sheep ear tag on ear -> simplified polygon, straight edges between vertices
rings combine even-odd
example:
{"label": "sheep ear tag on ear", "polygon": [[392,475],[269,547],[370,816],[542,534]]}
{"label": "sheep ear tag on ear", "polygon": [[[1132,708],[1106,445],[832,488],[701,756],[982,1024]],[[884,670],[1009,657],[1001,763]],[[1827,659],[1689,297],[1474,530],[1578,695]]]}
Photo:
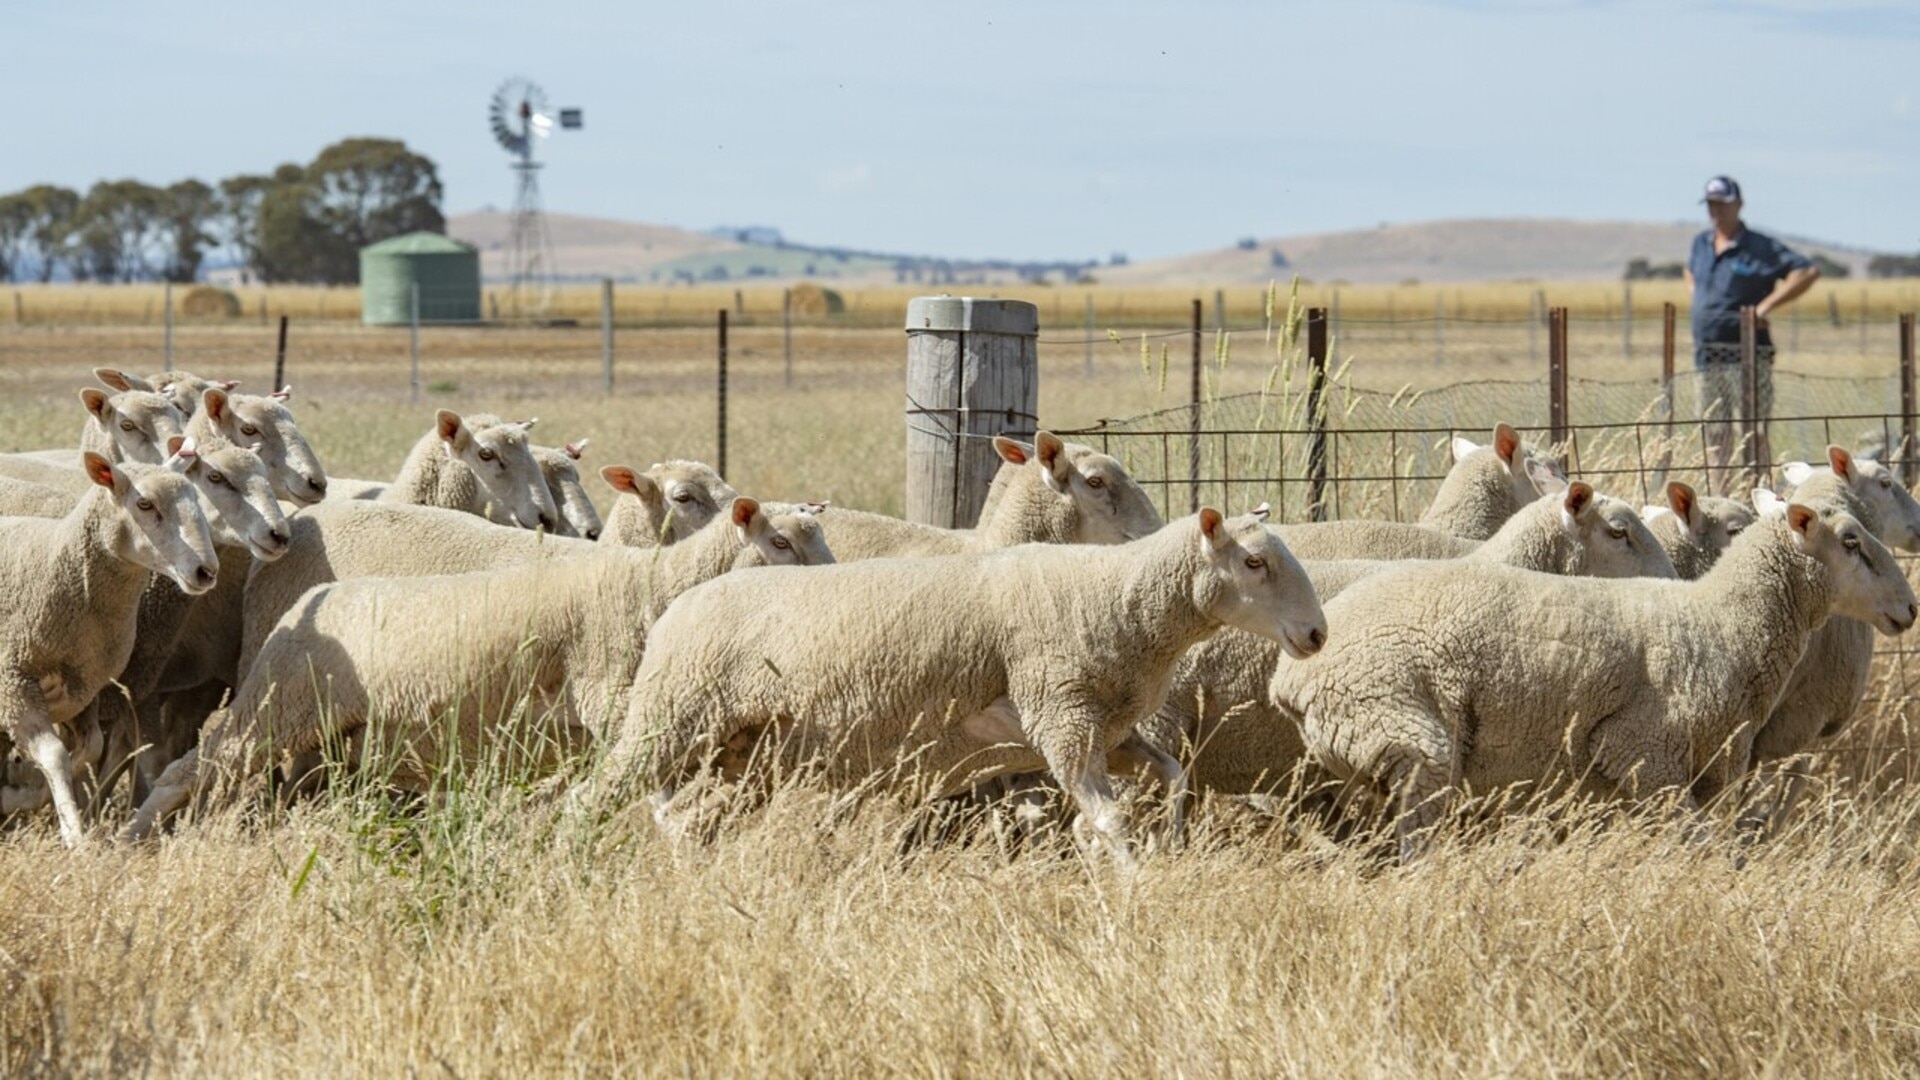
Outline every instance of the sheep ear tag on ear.
{"label": "sheep ear tag on ear", "polygon": [[165,463],[173,471],[183,473],[188,472],[199,457],[195,440],[191,437],[173,436],[168,441],[168,457]]}
{"label": "sheep ear tag on ear", "polygon": [[291,398],[293,392],[290,384],[283,387],[279,390],[271,393],[267,396],[283,402]]}
{"label": "sheep ear tag on ear", "polygon": [[578,460],[583,456],[590,442],[590,438],[583,438],[577,443],[567,443],[562,445],[563,452],[573,459]]}
{"label": "sheep ear tag on ear", "polygon": [[1262,502],[1250,512],[1251,516],[1264,523],[1271,516],[1271,505],[1267,502]]}

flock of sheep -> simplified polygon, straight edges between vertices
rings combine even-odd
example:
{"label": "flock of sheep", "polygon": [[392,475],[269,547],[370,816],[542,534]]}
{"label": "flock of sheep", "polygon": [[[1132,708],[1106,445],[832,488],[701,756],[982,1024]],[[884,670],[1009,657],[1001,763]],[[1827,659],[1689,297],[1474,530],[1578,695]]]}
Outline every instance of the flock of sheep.
{"label": "flock of sheep", "polygon": [[615,499],[603,525],[575,467],[585,445],[533,446],[527,422],[439,411],[390,484],[327,477],[284,402],[176,371],[140,378],[105,368],[80,396],[86,412],[80,449],[0,455],[0,722],[10,747],[0,812],[23,815],[52,804],[63,840],[76,845],[123,775],[136,811],[119,835],[139,841],[195,800],[231,800],[273,769],[308,778],[324,744],[395,763],[387,783],[425,791],[443,771],[531,730],[550,774],[589,757],[599,765],[568,793],[573,807],[608,807],[645,797],[660,824],[678,836],[803,764],[839,787],[889,786],[929,800],[1040,777],[1066,794],[1088,841],[1127,863],[1133,842],[1111,776],[1138,772],[1165,788],[1175,840],[1190,791],[1267,796],[1324,779],[1343,810],[1374,805],[1393,815],[1403,859],[1417,856],[1452,796],[1513,786],[1639,797],[1676,790],[1690,812],[1724,792],[1740,792],[1742,825],[1763,831],[1792,807],[1806,750],[1847,723],[1865,693],[1873,630],[1898,635],[1916,621],[1915,594],[1885,545],[1920,551],[1920,506],[1885,466],[1832,447],[1824,467],[1788,466],[1789,496],[1756,489],[1753,506],[1668,485],[1669,505],[1639,510],[1573,480],[1501,424],[1487,447],[1455,439],[1454,465],[1422,521],[1269,525],[1265,506],[1232,518],[1212,508],[1167,524],[1117,460],[1041,431],[1032,443],[995,440],[1002,463],[976,530],[944,530],[818,503],[758,503],[695,461],[602,469]]}

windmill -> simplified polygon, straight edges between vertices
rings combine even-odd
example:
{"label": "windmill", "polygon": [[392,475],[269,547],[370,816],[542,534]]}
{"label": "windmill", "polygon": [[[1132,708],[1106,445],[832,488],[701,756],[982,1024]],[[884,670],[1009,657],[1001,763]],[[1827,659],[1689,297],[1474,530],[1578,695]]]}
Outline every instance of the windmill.
{"label": "windmill", "polygon": [[[509,307],[514,314],[544,312],[548,302],[555,262],[541,206],[537,171],[543,166],[533,158],[536,140],[548,137],[556,123],[541,87],[522,77],[513,77],[504,82],[492,96],[489,113],[495,140],[514,157],[517,186],[512,215],[509,262]],[[582,126],[580,109],[567,109],[560,112],[560,125],[574,130]]]}

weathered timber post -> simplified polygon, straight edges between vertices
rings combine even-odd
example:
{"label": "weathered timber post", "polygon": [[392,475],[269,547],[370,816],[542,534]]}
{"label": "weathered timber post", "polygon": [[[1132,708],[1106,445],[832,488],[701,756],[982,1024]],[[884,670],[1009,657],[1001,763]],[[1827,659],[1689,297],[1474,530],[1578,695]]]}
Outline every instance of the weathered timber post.
{"label": "weathered timber post", "polygon": [[906,516],[909,520],[949,528],[973,527],[1000,462],[990,440],[1000,434],[1031,442],[1037,425],[1037,306],[1023,301],[958,297],[917,297],[909,302],[905,327],[908,339],[906,411]]}
{"label": "weathered timber post", "polygon": [[1318,307],[1307,310],[1307,357],[1309,364],[1309,374],[1306,405],[1308,429],[1308,519],[1317,522],[1327,520],[1327,493],[1326,412],[1324,400],[1329,343],[1328,311]]}

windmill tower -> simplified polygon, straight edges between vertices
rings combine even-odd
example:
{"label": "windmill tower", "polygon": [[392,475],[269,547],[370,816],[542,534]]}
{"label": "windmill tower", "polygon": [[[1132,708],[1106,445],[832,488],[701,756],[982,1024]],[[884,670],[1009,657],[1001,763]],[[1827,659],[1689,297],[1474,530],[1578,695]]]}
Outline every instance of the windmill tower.
{"label": "windmill tower", "polygon": [[[524,78],[514,76],[502,84],[490,100],[490,124],[497,142],[513,156],[512,166],[517,178],[511,223],[508,270],[509,280],[509,310],[515,315],[544,313],[549,301],[555,267],[551,243],[541,205],[538,174],[543,165],[533,158],[535,142],[549,136],[556,123],[541,87]],[[581,111],[575,108],[561,111],[561,126],[571,129],[581,128]]]}

